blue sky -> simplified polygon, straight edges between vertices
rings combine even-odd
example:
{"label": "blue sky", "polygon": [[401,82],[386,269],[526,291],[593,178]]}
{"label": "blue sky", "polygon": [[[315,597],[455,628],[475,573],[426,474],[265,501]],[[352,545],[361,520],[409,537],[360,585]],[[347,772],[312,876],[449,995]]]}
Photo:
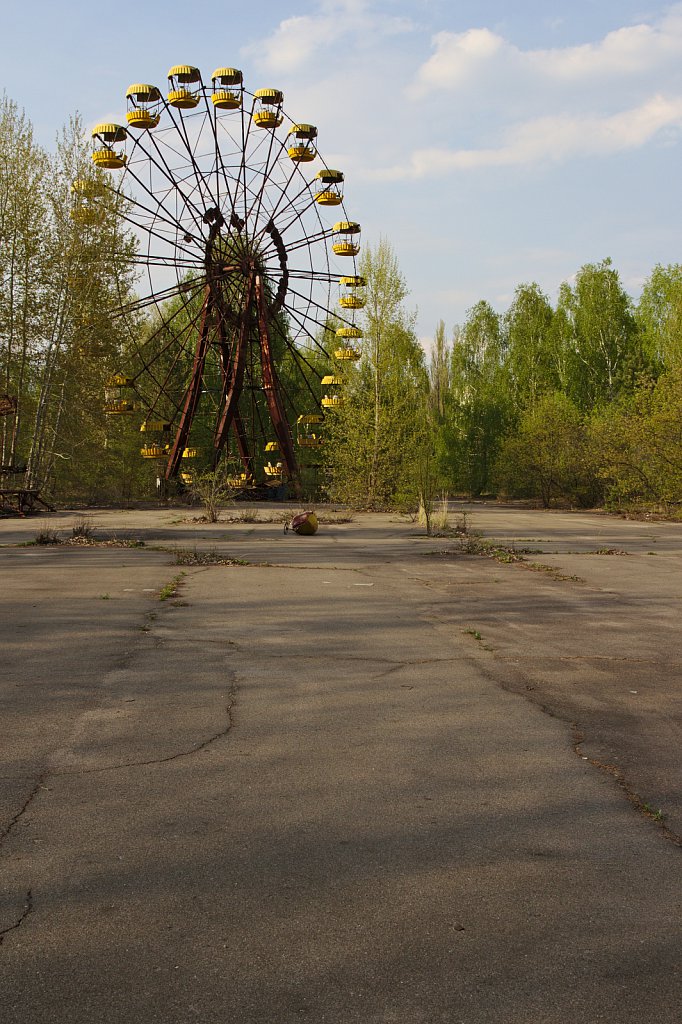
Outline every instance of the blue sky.
{"label": "blue sky", "polygon": [[387,235],[395,248],[418,312],[418,333],[426,342],[441,317],[450,329],[480,297],[502,310],[510,303],[516,284],[535,279],[554,299],[558,286],[584,263],[611,256],[635,296],[654,264],[680,261],[680,130],[682,126],[682,4],[624,0],[575,0],[571,2],[478,0],[309,0],[196,6],[188,13],[187,3],[118,2],[103,8],[84,3],[49,4],[40,0],[6,10],[0,44],[0,85],[27,110],[40,141],[49,147],[60,125],[78,108],[88,124],[125,113],[124,91],[132,81],[149,81],[164,87],[168,67],[183,62],[199,65],[207,78],[217,65],[241,66],[249,90],[272,85],[284,90],[286,112],[296,120],[316,123],[323,161],[346,171],[346,208],[362,225],[365,244]]}

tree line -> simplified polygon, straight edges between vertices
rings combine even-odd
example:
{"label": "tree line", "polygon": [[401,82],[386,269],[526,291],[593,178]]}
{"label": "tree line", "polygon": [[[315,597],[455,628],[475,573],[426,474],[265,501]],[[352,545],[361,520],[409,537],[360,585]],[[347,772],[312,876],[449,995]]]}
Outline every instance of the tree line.
{"label": "tree line", "polygon": [[[114,489],[120,496],[131,489],[129,445],[124,429],[105,418],[103,398],[105,383],[117,366],[123,338],[132,325],[111,318],[106,311],[125,302],[132,287],[128,268],[134,241],[121,229],[120,203],[103,174],[92,167],[81,121],[75,116],[59,134],[53,154],[36,143],[31,123],[17,104],[5,96],[0,99],[0,393],[9,397],[14,409],[0,418],[0,487],[16,485],[41,489],[64,498],[84,498]],[[87,205],[87,195],[78,192],[78,183],[87,181],[89,194],[97,190],[96,226]]]}
{"label": "tree line", "polygon": [[[449,333],[440,321],[427,356],[417,338],[407,285],[390,242],[384,238],[362,255],[358,272],[367,280],[365,307],[357,315],[364,334],[361,359],[343,365],[343,404],[325,416],[322,483],[328,496],[365,508],[410,507],[436,493],[507,496],[581,505],[646,506],[675,511],[682,500],[682,265],[654,267],[636,303],[627,293],[611,260],[583,266],[552,302],[536,283],[519,284],[509,308],[500,314],[484,299],[469,309],[464,322]],[[140,437],[132,423],[104,415],[104,384],[147,335],[160,333],[152,316],[112,316],[134,297],[134,240],[122,225],[120,202],[104,174],[92,167],[81,121],[75,116],[60,134],[53,154],[36,144],[30,122],[13,100],[0,99],[0,394],[15,399],[15,407],[0,418],[0,487],[15,477],[64,501],[117,501],[155,493],[151,470],[139,457]],[[283,347],[279,368],[295,410],[313,412],[314,382],[297,380]],[[337,322],[330,322],[305,360],[320,377],[330,370],[320,350],[333,357]],[[97,225],[88,216],[88,197],[73,184],[85,180],[97,193]]]}
{"label": "tree line", "polygon": [[[414,331],[414,319],[405,308],[406,287],[388,242],[384,241],[363,260],[369,296],[365,354],[349,383],[347,404],[339,415],[329,459],[338,496],[376,508],[432,491],[536,499],[546,507],[558,503],[588,507],[603,503],[615,507],[654,507],[670,513],[682,502],[682,265],[657,266],[645,283],[638,303],[628,295],[610,259],[581,267],[572,282],[562,284],[555,305],[536,283],[520,284],[508,309],[500,314],[485,300],[477,302],[448,338],[444,322],[438,323],[428,358],[422,355]],[[384,467],[380,480],[371,467]]]}

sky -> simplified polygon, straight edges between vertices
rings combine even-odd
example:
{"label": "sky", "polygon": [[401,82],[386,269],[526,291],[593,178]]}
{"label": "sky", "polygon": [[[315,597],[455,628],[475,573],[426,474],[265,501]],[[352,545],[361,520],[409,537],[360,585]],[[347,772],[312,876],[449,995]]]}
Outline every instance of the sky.
{"label": "sky", "polygon": [[611,257],[634,298],[655,264],[682,262],[680,239],[682,116],[682,4],[634,0],[411,0],[261,0],[257,3],[189,5],[183,2],[51,3],[37,0],[5,10],[0,45],[0,86],[27,111],[40,143],[51,149],[58,129],[78,109],[89,127],[100,120],[125,118],[125,90],[131,82],[153,82],[165,89],[168,67],[182,62],[200,66],[207,81],[216,66],[240,66],[249,91],[268,85],[283,89],[285,111],[295,120],[317,124],[319,149],[327,165],[344,170],[346,211],[362,224],[365,246],[385,236],[394,248],[410,291],[408,306],[417,310],[417,332],[426,346],[441,317],[450,331],[481,298],[504,312],[521,282],[537,281],[551,299],[583,264]]}

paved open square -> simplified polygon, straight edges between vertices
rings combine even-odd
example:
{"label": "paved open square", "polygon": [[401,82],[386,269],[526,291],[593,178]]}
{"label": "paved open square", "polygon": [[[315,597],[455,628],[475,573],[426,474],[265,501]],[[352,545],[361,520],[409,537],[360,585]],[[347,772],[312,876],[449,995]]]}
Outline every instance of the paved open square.
{"label": "paved open square", "polygon": [[[501,546],[497,559],[467,549],[466,537],[427,538],[419,525],[390,515],[331,516],[314,538],[285,533],[274,509],[257,509],[257,522],[198,523],[183,509],[98,510],[0,522],[2,756],[0,794],[0,1020],[9,1024],[188,1024],[319,1024],[563,1024],[567,1021],[678,1024],[682,1002],[682,710],[681,689],[682,527],[675,524],[474,504],[453,506],[451,519]],[[140,547],[25,546],[45,524],[65,539],[84,517],[97,537],[144,542]]]}

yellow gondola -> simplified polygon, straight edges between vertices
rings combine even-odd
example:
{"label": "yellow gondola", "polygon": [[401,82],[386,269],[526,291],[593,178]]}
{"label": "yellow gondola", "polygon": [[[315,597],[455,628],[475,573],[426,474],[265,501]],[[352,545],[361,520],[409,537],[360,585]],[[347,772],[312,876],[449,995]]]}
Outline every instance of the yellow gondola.
{"label": "yellow gondola", "polygon": [[168,445],[163,445],[153,442],[142,447],[139,451],[143,459],[164,459],[168,453],[169,449]]}
{"label": "yellow gondola", "polygon": [[128,109],[126,114],[126,118],[129,126],[141,130],[148,130],[157,126],[160,120],[161,92],[157,87],[149,84],[135,83],[128,87],[126,95]]}
{"label": "yellow gondola", "polygon": [[153,421],[149,420],[142,423],[140,427],[140,432],[155,433],[169,433],[171,430],[171,423],[163,421]]}
{"label": "yellow gondola", "polygon": [[240,108],[242,104],[242,92],[243,76],[240,69],[223,67],[215,70],[212,75],[212,93],[211,98],[215,108],[232,110]]}
{"label": "yellow gondola", "polygon": [[339,299],[339,305],[345,309],[359,309],[364,308],[366,301],[365,291],[366,285],[366,279],[358,275],[352,276],[343,276],[339,278],[339,285],[341,292]]}
{"label": "yellow gondola", "polygon": [[90,225],[98,223],[102,218],[101,210],[93,202],[103,191],[101,184],[93,179],[76,179],[72,184],[70,190],[74,197],[74,204],[71,210],[70,215],[73,220],[81,224]]}
{"label": "yellow gondola", "polygon": [[319,447],[323,444],[323,438],[316,432],[315,428],[324,423],[324,417],[319,414],[304,414],[297,417],[297,442],[300,447],[306,447],[310,448]]}
{"label": "yellow gondola", "polygon": [[114,146],[125,142],[127,135],[125,127],[112,123],[100,123],[94,127],[91,134],[93,142],[92,162],[98,167],[105,169],[118,169],[124,167],[127,159],[124,150],[115,150]]}
{"label": "yellow gondola", "polygon": [[279,451],[280,447],[279,442],[275,441],[270,441],[266,443],[264,450],[266,453]]}
{"label": "yellow gondola", "polygon": [[106,415],[121,415],[130,414],[135,411],[135,406],[133,401],[128,399],[119,399],[105,402],[104,410]]}
{"label": "yellow gondola", "polygon": [[324,376],[321,382],[323,387],[330,388],[335,392],[331,394],[325,394],[321,400],[321,405],[325,408],[338,408],[344,404],[344,399],[336,393],[337,389],[341,387],[346,383],[344,378],[333,374]]}
{"label": "yellow gondola", "polygon": [[95,179],[84,178],[74,180],[71,186],[70,191],[75,195],[80,195],[89,198],[94,198],[102,195],[104,190],[102,185],[99,180]]}
{"label": "yellow gondola", "polygon": [[200,103],[200,94],[201,74],[198,68],[188,65],[177,65],[170,68],[168,73],[169,91],[167,97],[168,103],[172,106],[179,109],[193,109]]}
{"label": "yellow gondola", "polygon": [[341,204],[343,200],[343,194],[340,187],[344,180],[344,174],[340,171],[326,168],[316,173],[316,180],[319,180],[322,186],[321,190],[315,193],[315,200],[319,205],[326,206],[337,206]]}
{"label": "yellow gondola", "polygon": [[317,128],[309,124],[295,124],[290,129],[288,135],[288,155],[291,160],[296,163],[310,162],[315,159],[317,153],[313,143],[317,136]]}
{"label": "yellow gondola", "polygon": [[193,447],[187,447],[183,449],[181,458],[186,459],[193,459],[197,458],[200,452],[199,448]]}
{"label": "yellow gondola", "polygon": [[171,450],[167,440],[169,438],[171,430],[171,423],[159,420],[146,420],[140,426],[140,432],[147,434],[155,434],[159,436],[149,438],[140,450],[141,458],[150,459],[158,459],[165,458]]}
{"label": "yellow gondola", "polygon": [[283,474],[283,467],[281,462],[279,462],[275,465],[269,462],[263,466],[264,474],[270,478],[281,478]]}
{"label": "yellow gondola", "polygon": [[127,394],[128,389],[133,385],[133,379],[116,373],[105,382],[105,403],[104,410],[107,415],[121,415],[133,413],[136,409],[133,401]]}
{"label": "yellow gondola", "polygon": [[254,123],[257,127],[266,128],[275,128],[282,124],[283,117],[281,109],[283,101],[283,93],[279,90],[271,88],[264,88],[256,91],[254,97],[256,106],[253,116]]}
{"label": "yellow gondola", "polygon": [[342,347],[336,350],[334,354],[335,359],[341,361],[355,361],[360,358],[361,353],[358,347],[351,343],[360,339],[364,336],[361,329],[355,326],[346,326],[336,329],[336,336],[341,342],[345,342]]}
{"label": "yellow gondola", "polygon": [[346,221],[339,221],[333,227],[333,232],[334,240],[332,245],[332,249],[335,254],[341,256],[356,256],[360,250],[359,236],[361,231],[360,224],[356,222]]}
{"label": "yellow gondola", "polygon": [[336,337],[343,339],[350,339],[357,340],[363,338],[363,333],[361,329],[355,326],[344,326],[336,329]]}

